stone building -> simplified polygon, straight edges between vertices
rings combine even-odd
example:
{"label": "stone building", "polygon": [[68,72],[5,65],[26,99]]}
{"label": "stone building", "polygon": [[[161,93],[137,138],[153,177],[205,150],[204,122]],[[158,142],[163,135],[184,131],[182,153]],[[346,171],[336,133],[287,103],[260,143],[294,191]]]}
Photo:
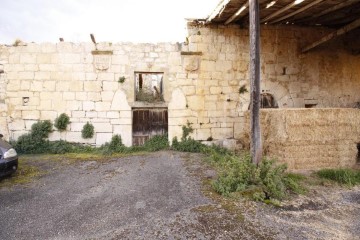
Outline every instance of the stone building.
{"label": "stone building", "polygon": [[[246,1],[225,0],[206,20],[196,20],[188,22],[188,37],[181,43],[140,44],[103,42],[98,44],[61,42],[57,43],[30,43],[11,46],[0,45],[0,132],[8,139],[15,139],[29,131],[33,123],[40,120],[53,120],[62,113],[69,114],[71,123],[66,132],[53,131],[49,140],[63,139],[72,142],[100,145],[110,140],[114,134],[120,134],[126,145],[140,144],[155,134],[167,133],[170,140],[175,136],[181,136],[183,126],[189,121],[195,130],[192,136],[197,140],[228,140],[246,145],[247,131],[246,113],[249,107],[249,31],[246,24]],[[265,24],[261,26],[261,87],[263,106],[281,109],[296,108],[348,108],[360,103],[360,82],[359,31],[358,26],[341,36],[322,43],[312,49],[303,49],[335,31],[332,27],[341,27],[355,20],[348,17],[347,22],[329,18],[318,26],[302,22],[304,26],[299,26],[294,15],[286,17],[289,13],[284,10],[292,1],[283,0],[275,10],[261,5],[263,24],[267,17],[283,9],[276,23],[290,24]],[[325,10],[330,6],[318,1],[319,5],[314,4],[301,12],[309,3],[301,3],[293,6],[304,19],[316,11]],[[87,121],[95,126],[95,136],[91,139],[83,139],[80,132]],[[355,135],[360,133],[359,129],[355,120],[352,126]],[[352,136],[351,145],[360,142],[360,137]],[[337,11],[359,6],[355,3]],[[267,147],[269,153],[280,153]],[[342,2],[331,1],[334,6]],[[360,117],[358,111],[351,116]],[[351,151],[351,157],[356,151]]]}

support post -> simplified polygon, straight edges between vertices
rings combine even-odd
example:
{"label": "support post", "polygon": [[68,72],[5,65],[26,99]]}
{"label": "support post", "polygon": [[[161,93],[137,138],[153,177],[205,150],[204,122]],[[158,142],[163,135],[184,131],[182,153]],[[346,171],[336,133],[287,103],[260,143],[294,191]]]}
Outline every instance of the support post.
{"label": "support post", "polygon": [[260,115],[260,30],[259,9],[259,5],[258,0],[249,0],[249,12],[250,34],[249,32],[250,40],[250,114],[251,136],[251,150],[252,162],[257,165],[258,165],[261,160],[262,156],[261,135],[259,113]]}

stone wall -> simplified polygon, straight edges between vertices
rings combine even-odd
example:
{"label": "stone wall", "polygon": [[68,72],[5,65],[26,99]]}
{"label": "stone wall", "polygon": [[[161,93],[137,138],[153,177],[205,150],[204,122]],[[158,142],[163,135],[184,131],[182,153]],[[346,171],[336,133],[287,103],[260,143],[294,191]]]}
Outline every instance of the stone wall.
{"label": "stone wall", "polygon": [[[360,109],[349,109],[329,108],[327,109],[287,109],[261,110],[261,123],[262,139],[264,155],[278,159],[281,163],[287,163],[290,170],[312,170],[326,168],[353,167],[356,164],[358,151],[357,146],[360,142]],[[250,129],[249,124],[249,113],[246,113],[246,121],[247,129]],[[249,132],[246,133],[247,144],[249,137]]]}
{"label": "stone wall", "polygon": [[[240,139],[244,133],[244,113],[249,107],[249,92],[239,94],[239,88],[244,85],[249,90],[249,60],[248,30],[233,26],[200,26],[192,23],[188,25],[189,35],[184,43],[135,44],[129,43],[99,43],[96,50],[93,43],[75,43],[62,42],[55,44],[46,43],[40,44],[29,43],[25,46],[0,46],[0,63],[4,70],[0,77],[0,130],[7,139],[15,139],[20,135],[28,131],[35,121],[48,119],[52,120],[65,111],[71,118],[71,125],[66,133],[53,132],[51,140],[62,139],[99,145],[109,140],[113,134],[121,134],[126,145],[132,145],[132,107],[168,107],[169,115],[169,139],[175,136],[181,136],[181,126],[188,121],[192,123],[195,130],[193,136],[196,140],[219,139]],[[280,108],[313,106],[322,107],[345,107],[360,101],[360,71],[360,59],[346,51],[341,40],[335,41],[306,54],[300,54],[301,47],[317,39],[328,31],[320,28],[308,29],[289,26],[263,26],[261,37],[262,52],[261,57],[262,91],[273,95]],[[135,93],[134,72],[164,72],[164,103],[155,105],[135,102]],[[85,140],[81,138],[81,128],[87,121],[94,124],[96,133],[93,139]],[[125,77],[125,83],[117,82],[120,77]]]}

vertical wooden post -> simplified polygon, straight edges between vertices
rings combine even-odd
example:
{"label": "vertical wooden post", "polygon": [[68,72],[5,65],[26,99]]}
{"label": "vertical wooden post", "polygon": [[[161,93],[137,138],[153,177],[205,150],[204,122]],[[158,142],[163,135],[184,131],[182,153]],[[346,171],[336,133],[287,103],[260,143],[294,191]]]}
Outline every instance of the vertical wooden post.
{"label": "vertical wooden post", "polygon": [[261,161],[262,155],[261,136],[259,115],[260,111],[260,32],[259,9],[259,5],[258,0],[249,0],[249,14],[250,34],[249,32],[250,40],[250,105],[251,143],[251,150],[252,162],[257,165]]}

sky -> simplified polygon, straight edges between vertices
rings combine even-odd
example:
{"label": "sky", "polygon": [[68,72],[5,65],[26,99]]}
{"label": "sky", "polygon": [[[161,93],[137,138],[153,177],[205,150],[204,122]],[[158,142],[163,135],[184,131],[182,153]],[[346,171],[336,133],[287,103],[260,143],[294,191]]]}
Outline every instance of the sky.
{"label": "sky", "polygon": [[85,42],[90,41],[89,33],[94,33],[97,42],[105,41],[110,42],[179,42],[184,40],[186,36],[186,29],[185,18],[206,18],[216,6],[220,0],[0,0],[1,5],[0,24],[0,44],[12,44],[17,39],[27,42],[58,42],[60,37],[69,42]]}

